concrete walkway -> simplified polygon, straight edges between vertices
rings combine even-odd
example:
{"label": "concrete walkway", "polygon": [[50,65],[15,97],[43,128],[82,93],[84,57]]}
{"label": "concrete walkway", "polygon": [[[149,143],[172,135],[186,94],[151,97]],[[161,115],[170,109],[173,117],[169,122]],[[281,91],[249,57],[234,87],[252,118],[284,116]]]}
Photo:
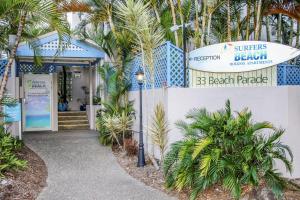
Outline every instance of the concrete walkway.
{"label": "concrete walkway", "polygon": [[66,200],[70,199],[75,200],[163,200],[174,199],[159,191],[147,186],[128,175],[118,164],[110,149],[99,144],[96,133],[92,131],[68,131],[56,133],[45,133],[41,132],[35,133],[25,133],[24,138],[25,144],[38,154],[45,162],[48,168],[48,172],[47,187],[43,189],[38,199],[45,200]]}

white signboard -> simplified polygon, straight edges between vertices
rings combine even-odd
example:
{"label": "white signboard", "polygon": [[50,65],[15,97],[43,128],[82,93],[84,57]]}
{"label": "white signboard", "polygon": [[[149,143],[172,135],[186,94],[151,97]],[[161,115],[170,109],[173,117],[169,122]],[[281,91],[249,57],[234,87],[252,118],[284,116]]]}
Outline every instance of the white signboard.
{"label": "white signboard", "polygon": [[280,44],[261,41],[239,41],[237,42],[233,42],[221,43],[200,48],[190,52],[189,59],[189,68],[197,70],[205,71],[210,72],[240,72],[251,71],[265,68],[276,65],[289,60],[296,57],[300,55],[300,51],[292,47]]}
{"label": "white signboard", "polygon": [[51,75],[39,74],[25,74],[24,78],[25,94],[25,100],[23,108],[24,110],[24,123],[25,121],[24,127],[25,131],[34,131],[47,130],[51,130],[51,92],[52,88],[51,84]]}

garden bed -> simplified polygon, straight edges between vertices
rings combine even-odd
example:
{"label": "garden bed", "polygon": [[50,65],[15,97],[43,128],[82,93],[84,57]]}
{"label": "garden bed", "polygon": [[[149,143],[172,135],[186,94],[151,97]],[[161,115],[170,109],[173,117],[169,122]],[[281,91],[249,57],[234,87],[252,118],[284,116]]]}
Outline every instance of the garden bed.
{"label": "garden bed", "polygon": [[[124,152],[114,149],[113,152],[118,162],[123,169],[131,176],[147,185],[157,189],[177,198],[180,200],[188,200],[188,192],[183,192],[185,191],[179,193],[175,191],[170,191],[164,187],[164,181],[163,174],[161,170],[156,170],[149,160],[146,161],[147,165],[143,168],[137,168],[137,156],[131,156],[133,157],[126,156]],[[199,200],[232,200],[228,192],[223,190],[220,186],[216,186],[207,190],[199,195]],[[251,194],[246,195],[242,200],[253,200],[257,199],[264,200],[273,200],[274,198],[270,195],[269,195],[267,191],[263,189],[258,192]],[[286,191],[284,200],[300,200],[300,192],[292,191]],[[300,183],[300,180],[295,181]]]}
{"label": "garden bed", "polygon": [[27,166],[25,170],[13,171],[5,173],[5,178],[0,180],[0,200],[13,200],[17,199],[28,200],[32,200],[36,199],[39,193],[41,192],[42,188],[46,186],[47,170],[46,166],[44,162],[38,155],[28,148],[29,147],[24,146],[17,154],[18,157],[27,161]]}
{"label": "garden bed", "polygon": [[[147,164],[146,166],[142,168],[138,168],[137,165],[137,156],[131,156],[133,157],[126,156],[124,152],[115,150],[113,152],[118,161],[118,162],[127,173],[133,177],[147,185],[157,189],[166,193],[172,196],[176,197],[180,200],[188,200],[188,196],[187,192],[181,192],[179,193],[175,191],[171,191],[165,188],[164,185],[164,178],[163,174],[161,170],[156,170],[155,168],[148,159],[146,160]],[[222,187],[215,187],[203,192],[199,198],[199,199],[204,200],[226,200],[231,199],[229,195],[220,188]]]}

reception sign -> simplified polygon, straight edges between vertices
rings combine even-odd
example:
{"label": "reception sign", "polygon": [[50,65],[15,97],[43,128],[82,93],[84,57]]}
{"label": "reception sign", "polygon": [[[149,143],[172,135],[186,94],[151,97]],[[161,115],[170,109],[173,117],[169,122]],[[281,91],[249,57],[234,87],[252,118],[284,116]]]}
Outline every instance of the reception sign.
{"label": "reception sign", "polygon": [[24,128],[29,131],[36,130],[51,130],[51,75],[25,75],[24,79],[25,95],[24,111],[25,113],[25,123]]}
{"label": "reception sign", "polygon": [[294,58],[300,55],[300,50],[285,45],[274,43],[259,41],[239,41],[237,42],[232,42],[216,44],[204,47],[190,52],[189,59],[189,68],[202,71],[211,72],[240,72],[251,71],[265,68],[273,66],[289,60]]}

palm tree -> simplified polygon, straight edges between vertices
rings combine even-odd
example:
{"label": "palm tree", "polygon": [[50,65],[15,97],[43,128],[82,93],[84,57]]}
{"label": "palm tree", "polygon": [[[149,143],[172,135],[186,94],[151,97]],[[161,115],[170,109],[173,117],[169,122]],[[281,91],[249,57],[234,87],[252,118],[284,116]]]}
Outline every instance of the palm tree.
{"label": "palm tree", "polygon": [[231,38],[232,40],[231,35],[231,7],[230,0],[227,0],[227,41],[230,42],[231,42]]}
{"label": "palm tree", "polygon": [[195,29],[194,40],[194,44],[196,48],[198,48],[200,44],[200,39],[199,41],[200,36],[200,32],[199,19],[199,5],[198,0],[195,0],[194,7],[195,5],[195,18],[194,23]]}
{"label": "palm tree", "polygon": [[32,18],[39,19],[39,24],[46,24],[50,26],[58,32],[60,39],[70,34],[69,27],[67,22],[63,14],[59,9],[57,4],[53,2],[49,1],[35,0],[22,0],[24,1],[16,0],[3,0],[0,5],[0,21],[8,23],[12,23],[9,17],[17,14],[18,18],[17,23],[18,23],[16,33],[15,31],[16,37],[15,42],[10,52],[9,57],[1,83],[0,92],[0,99],[4,98],[3,97],[4,93],[8,79],[8,75],[16,55],[16,51],[19,44],[22,38],[22,34],[24,30],[24,26],[31,21]]}
{"label": "palm tree", "polygon": [[[168,1],[170,8],[172,16],[173,26],[176,26],[177,24],[175,8],[174,1],[172,0],[168,0]],[[175,42],[176,46],[180,46],[179,45],[178,33],[175,31],[174,30]]]}
{"label": "palm tree", "polygon": [[202,27],[201,40],[200,47],[203,47],[204,45],[205,34],[206,30],[205,32],[206,27],[206,23],[207,7],[207,0],[203,0],[202,5],[203,9],[202,7],[203,11],[202,9]]}
{"label": "palm tree", "polygon": [[257,7],[256,21],[255,34],[255,40],[258,40],[259,38],[260,33],[261,21],[262,20],[261,16],[262,4],[262,0],[259,0]]}
{"label": "palm tree", "polygon": [[250,0],[247,0],[247,8],[246,23],[246,35],[245,39],[248,40],[249,40],[250,34],[250,26],[251,10],[251,4]]}

